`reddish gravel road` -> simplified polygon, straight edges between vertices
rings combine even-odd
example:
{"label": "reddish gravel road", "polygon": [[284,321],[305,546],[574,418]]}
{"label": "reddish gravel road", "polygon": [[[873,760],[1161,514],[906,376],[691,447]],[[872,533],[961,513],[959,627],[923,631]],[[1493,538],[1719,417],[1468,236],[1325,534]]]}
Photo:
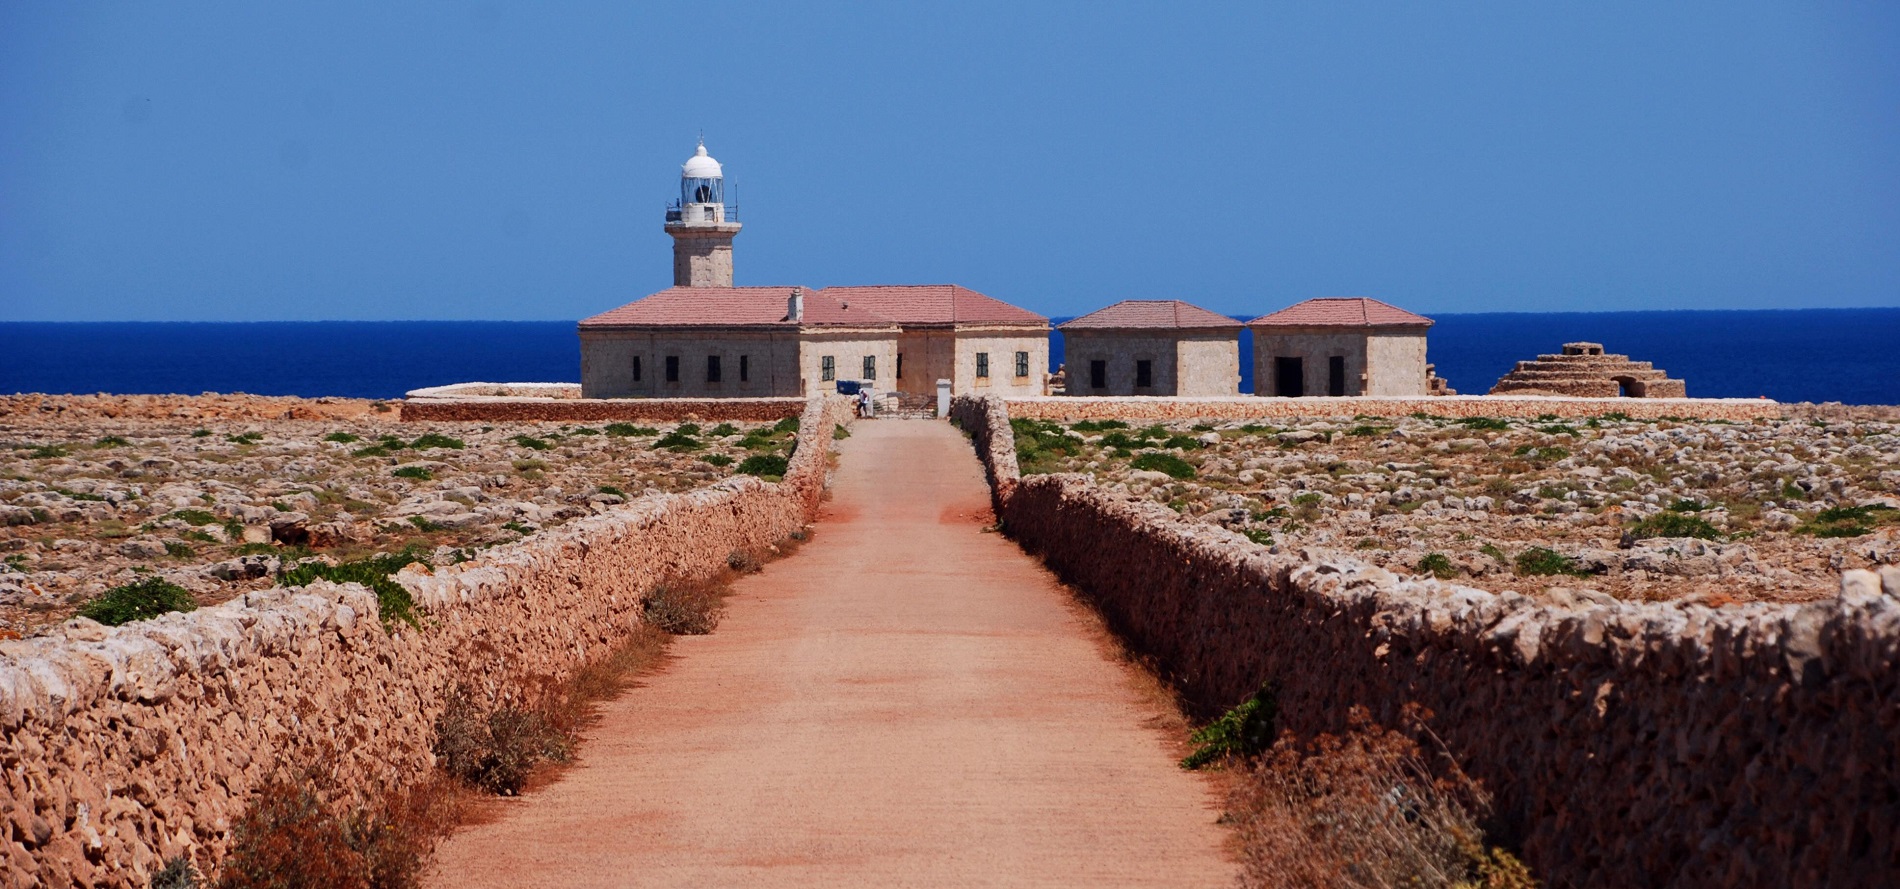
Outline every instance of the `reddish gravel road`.
{"label": "reddish gravel road", "polygon": [[1212,786],[1175,766],[1166,738],[1145,723],[1157,713],[1101,650],[1050,575],[1006,539],[981,530],[989,520],[986,488],[968,443],[944,422],[888,420],[858,424],[844,446],[833,502],[811,545],[739,584],[716,634],[679,640],[671,666],[610,705],[580,749],[580,763],[547,788],[498,804],[499,818],[458,833],[440,849],[434,885],[445,887],[808,886],[1220,886],[1233,880]]}

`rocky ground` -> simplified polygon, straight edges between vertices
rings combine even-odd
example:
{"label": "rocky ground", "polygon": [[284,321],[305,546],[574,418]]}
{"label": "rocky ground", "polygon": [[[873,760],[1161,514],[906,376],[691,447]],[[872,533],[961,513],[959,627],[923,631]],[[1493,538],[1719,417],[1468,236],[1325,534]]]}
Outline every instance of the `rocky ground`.
{"label": "rocky ground", "polygon": [[1603,420],[1584,421],[1411,418],[1396,421],[1340,418],[1277,426],[1224,422],[1114,429],[1114,424],[1014,421],[1024,473],[1075,471],[1277,547],[1344,550],[1396,572],[1431,574],[1492,591],[1510,590],[1560,601],[1691,599],[1717,604],[1739,601],[1804,601],[1836,594],[1840,569],[1900,562],[1900,423],[1881,420],[1785,420],[1748,423]]}
{"label": "rocky ground", "polygon": [[395,423],[396,411],[350,399],[45,398],[25,396],[0,400],[0,636],[23,635],[62,620],[108,589],[157,575],[187,589],[203,605],[274,584],[277,574],[308,558],[334,563],[409,548],[439,565],[650,493],[683,491],[745,471],[770,477],[789,450],[796,424],[604,424],[593,426],[541,424]]}

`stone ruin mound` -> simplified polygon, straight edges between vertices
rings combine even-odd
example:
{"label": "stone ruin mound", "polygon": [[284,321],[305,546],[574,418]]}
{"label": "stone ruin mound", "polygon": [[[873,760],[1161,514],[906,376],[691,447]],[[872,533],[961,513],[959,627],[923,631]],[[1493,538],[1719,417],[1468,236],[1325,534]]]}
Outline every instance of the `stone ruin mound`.
{"label": "stone ruin mound", "polygon": [[1562,354],[1542,354],[1534,361],[1521,361],[1490,390],[1491,395],[1545,395],[1582,397],[1686,398],[1684,380],[1673,379],[1650,363],[1633,361],[1626,355],[1605,354],[1600,343],[1575,342],[1563,344]]}

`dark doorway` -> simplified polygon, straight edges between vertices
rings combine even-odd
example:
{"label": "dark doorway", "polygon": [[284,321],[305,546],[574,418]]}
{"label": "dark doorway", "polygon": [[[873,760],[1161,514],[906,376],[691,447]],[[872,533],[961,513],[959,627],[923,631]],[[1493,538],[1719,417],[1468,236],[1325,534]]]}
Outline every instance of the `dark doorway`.
{"label": "dark doorway", "polygon": [[1304,395],[1303,359],[1299,357],[1282,357],[1275,357],[1275,395],[1283,397],[1299,397]]}
{"label": "dark doorway", "polygon": [[1347,395],[1345,359],[1343,356],[1333,356],[1328,358],[1328,394],[1332,396],[1343,396]]}
{"label": "dark doorway", "polygon": [[1090,384],[1092,389],[1106,389],[1106,360],[1091,360],[1090,365]]}
{"label": "dark doorway", "polygon": [[1137,360],[1135,371],[1135,388],[1152,388],[1153,384],[1152,375],[1152,360]]}
{"label": "dark doorway", "polygon": [[1630,377],[1615,377],[1619,390],[1618,397],[1627,397],[1640,398],[1646,396],[1646,383]]}

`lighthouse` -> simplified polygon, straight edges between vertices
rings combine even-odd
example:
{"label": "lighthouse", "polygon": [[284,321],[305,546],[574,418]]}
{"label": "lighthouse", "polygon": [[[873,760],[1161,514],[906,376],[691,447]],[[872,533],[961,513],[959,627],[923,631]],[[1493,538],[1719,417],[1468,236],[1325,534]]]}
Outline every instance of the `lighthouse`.
{"label": "lighthouse", "polygon": [[742,226],[737,220],[737,207],[726,202],[722,166],[707,152],[702,140],[694,155],[682,166],[680,198],[666,209],[664,230],[674,239],[674,285],[678,287],[733,287],[732,241]]}

